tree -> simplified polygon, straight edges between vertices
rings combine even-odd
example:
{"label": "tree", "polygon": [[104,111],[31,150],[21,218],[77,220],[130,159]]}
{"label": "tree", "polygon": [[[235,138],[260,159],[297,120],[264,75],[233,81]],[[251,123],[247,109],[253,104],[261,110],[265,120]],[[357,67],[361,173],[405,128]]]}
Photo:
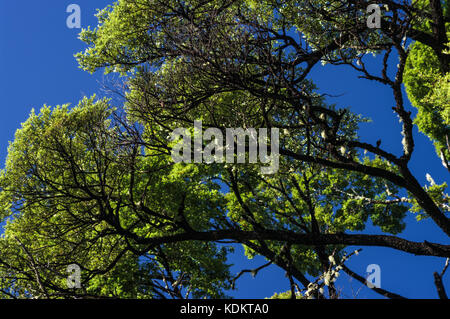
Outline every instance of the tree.
{"label": "tree", "polygon": [[[383,15],[381,29],[368,29],[366,22],[367,1],[248,1],[238,0],[197,1],[121,0],[98,13],[99,28],[82,30],[80,37],[89,47],[77,56],[81,68],[91,72],[104,68],[106,72],[117,72],[126,78],[125,105],[114,109],[106,99],[86,98],[76,107],[44,107],[37,115],[33,113],[18,131],[8,151],[8,159],[0,179],[2,217],[9,220],[0,243],[3,253],[0,262],[1,291],[4,297],[123,297],[144,298],[225,297],[224,293],[244,273],[256,274],[264,267],[276,265],[285,271],[290,283],[290,291],[278,297],[339,298],[334,281],[341,270],[364,283],[364,278],[347,267],[344,262],[353,254],[345,248],[350,245],[387,247],[418,255],[450,257],[450,245],[409,241],[397,236],[404,228],[404,217],[409,209],[431,219],[445,234],[450,235],[446,185],[421,186],[408,167],[414,148],[412,113],[406,110],[401,88],[410,50],[407,46],[411,39],[431,49],[441,70],[448,70],[447,40],[441,2],[432,0],[425,10],[418,4],[388,1],[390,13]],[[359,139],[357,126],[365,119],[347,109],[328,104],[308,77],[312,69],[321,67],[319,62],[353,67],[366,79],[380,82],[392,89],[395,112],[402,121],[403,153],[399,156]],[[278,172],[269,175],[260,173],[261,163],[174,163],[170,153],[175,144],[169,137],[173,130],[184,127],[192,128],[195,120],[202,120],[203,129],[217,128],[224,133],[227,127],[280,129]],[[268,263],[233,277],[226,260],[231,243],[243,244],[247,256],[262,255]],[[82,271],[82,289],[67,289],[65,271],[69,264],[78,264]],[[364,57],[370,53],[381,55],[380,75],[368,73]],[[384,232],[379,235],[363,234],[368,218]],[[442,280],[444,272],[435,276],[440,298],[446,296]],[[388,69],[394,53],[399,61],[392,78]],[[394,292],[373,288],[387,298],[403,298]],[[446,100],[441,95],[432,93],[427,103]],[[433,26],[431,33],[421,27],[427,21]]]}
{"label": "tree", "polygon": [[[420,42],[415,42],[411,46],[405,70],[405,84],[411,104],[419,110],[415,122],[420,130],[428,136],[434,142],[436,149],[442,160],[442,164],[449,170],[448,160],[450,153],[448,138],[449,131],[450,91],[450,82],[448,64],[448,60],[444,62],[442,56],[447,57],[449,53],[448,47],[449,43],[446,44],[447,48],[437,50]],[[440,31],[429,22],[420,24],[421,30],[436,33],[441,32],[442,41],[445,42],[449,35],[447,28]],[[442,15],[448,19],[450,13],[447,1],[442,10]],[[429,4],[425,1],[421,6]]]}

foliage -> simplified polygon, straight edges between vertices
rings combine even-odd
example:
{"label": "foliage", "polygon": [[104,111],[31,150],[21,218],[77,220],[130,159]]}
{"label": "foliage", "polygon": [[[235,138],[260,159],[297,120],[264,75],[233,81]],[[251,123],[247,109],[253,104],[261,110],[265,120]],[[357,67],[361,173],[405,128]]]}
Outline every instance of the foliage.
{"label": "foliage", "polygon": [[[98,12],[99,26],[81,31],[80,37],[89,47],[76,55],[81,68],[92,73],[103,68],[106,73],[115,72],[123,76],[127,85],[125,104],[114,109],[106,99],[85,98],[76,106],[43,107],[38,114],[33,111],[17,132],[8,150],[8,159],[0,177],[0,216],[7,222],[0,244],[3,253],[0,259],[0,291],[4,297],[28,297],[45,298],[68,297],[175,298],[191,297],[223,298],[234,282],[227,259],[234,243],[243,245],[248,258],[259,255],[286,272],[292,290],[272,297],[279,298],[304,295],[325,299],[325,292],[306,277],[310,275],[326,282],[328,297],[337,298],[336,288],[328,273],[336,277],[344,267],[331,261],[346,255],[346,246],[363,245],[388,247],[415,254],[448,257],[450,252],[448,245],[412,242],[393,235],[401,233],[408,210],[430,217],[443,232],[450,234],[445,184],[422,188],[407,166],[414,152],[413,123],[403,104],[401,87],[405,65],[405,82],[412,103],[420,109],[415,124],[441,146],[446,131],[448,107],[444,92],[435,89],[435,83],[446,83],[448,75],[435,75],[443,56],[433,57],[432,49],[442,46],[440,35],[420,34],[422,24],[410,24],[413,15],[420,15],[414,6],[398,3],[392,9],[395,14],[385,16],[381,30],[368,30],[365,19],[366,1],[265,1],[261,2],[238,0],[197,1],[121,0]],[[392,88],[395,102],[394,110],[402,122],[403,154],[397,155],[361,140],[358,134],[358,124],[368,120],[346,108],[329,105],[308,75],[319,62],[353,67],[367,79],[380,82]],[[204,128],[277,128],[281,131],[279,168],[275,174],[261,174],[261,163],[174,163],[170,155],[174,142],[168,138],[174,129],[184,127],[191,131],[195,120],[201,120]],[[66,288],[66,266],[78,264],[82,271],[82,288],[73,290]],[[384,54],[381,76],[370,74],[364,65],[366,54]],[[387,65],[392,50],[398,50],[399,63],[394,79],[388,77]],[[384,234],[378,235],[364,234],[369,219]],[[407,53],[404,39],[425,36]],[[428,50],[422,50],[431,40],[439,44]],[[433,112],[425,111],[428,104],[433,104]],[[378,290],[383,295],[393,297],[389,292]]]}

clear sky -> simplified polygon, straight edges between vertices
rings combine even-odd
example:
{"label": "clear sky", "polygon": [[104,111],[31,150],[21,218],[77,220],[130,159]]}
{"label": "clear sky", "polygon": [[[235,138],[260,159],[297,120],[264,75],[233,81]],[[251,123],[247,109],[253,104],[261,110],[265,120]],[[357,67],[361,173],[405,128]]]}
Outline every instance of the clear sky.
{"label": "clear sky", "polygon": [[[3,115],[0,119],[0,167],[4,167],[8,142],[13,140],[14,133],[27,118],[32,107],[37,110],[45,104],[52,105],[69,103],[76,104],[84,96],[96,93],[100,97],[104,95],[101,90],[104,79],[101,72],[91,75],[79,69],[72,54],[84,50],[84,44],[77,39],[79,29],[70,29],[66,27],[67,5],[74,3],[81,7],[82,27],[94,26],[98,23],[94,15],[96,8],[101,8],[113,2],[105,0],[70,0],[10,1],[0,0],[0,107]],[[330,67],[314,69],[313,78],[321,92],[339,96],[328,100],[340,106],[350,106],[351,110],[371,118],[373,122],[362,125],[360,133],[363,140],[373,143],[380,138],[385,149],[399,154],[401,147],[400,123],[392,111],[393,101],[391,92],[379,84],[366,80],[357,79],[357,74],[346,67]],[[381,268],[381,287],[406,297],[437,298],[433,281],[433,271],[441,271],[445,259],[433,257],[418,257],[386,248],[364,248],[358,256],[352,257],[347,265],[353,270],[364,276],[368,264],[378,264]],[[283,272],[272,267],[261,271],[255,279],[245,274],[237,283],[238,290],[229,293],[238,298],[264,298],[289,289],[289,283]],[[416,147],[410,167],[422,184],[426,183],[425,174],[429,172],[438,184],[448,179],[448,173],[441,165],[432,145],[427,138],[415,130]],[[448,237],[430,221],[417,222],[411,213],[407,219],[407,228],[400,236],[407,239],[419,241],[427,240],[450,245]],[[361,289],[361,284],[343,274],[336,282],[344,297],[375,298],[380,296],[366,288]],[[237,254],[229,259],[234,265],[232,271],[238,273],[241,268],[255,267],[264,264],[262,257],[249,261]],[[367,233],[382,233],[379,229],[368,225]],[[444,284],[450,290],[450,273],[444,277]]]}

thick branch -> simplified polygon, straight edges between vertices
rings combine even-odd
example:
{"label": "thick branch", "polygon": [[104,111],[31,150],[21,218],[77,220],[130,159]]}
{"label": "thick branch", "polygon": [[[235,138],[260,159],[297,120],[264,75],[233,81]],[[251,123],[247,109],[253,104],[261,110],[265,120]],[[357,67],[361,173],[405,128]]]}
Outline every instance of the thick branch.
{"label": "thick branch", "polygon": [[414,242],[394,236],[388,235],[347,234],[342,233],[338,234],[299,234],[291,231],[279,230],[247,231],[235,230],[220,230],[216,231],[182,233],[165,236],[149,238],[140,237],[134,234],[126,234],[133,237],[137,242],[148,245],[151,247],[166,243],[171,243],[195,240],[204,241],[215,241],[229,239],[237,240],[241,242],[251,240],[271,240],[284,242],[301,245],[315,245],[319,246],[328,245],[348,245],[369,246],[388,247],[417,255],[447,257],[450,257],[450,245],[445,245],[427,242]]}

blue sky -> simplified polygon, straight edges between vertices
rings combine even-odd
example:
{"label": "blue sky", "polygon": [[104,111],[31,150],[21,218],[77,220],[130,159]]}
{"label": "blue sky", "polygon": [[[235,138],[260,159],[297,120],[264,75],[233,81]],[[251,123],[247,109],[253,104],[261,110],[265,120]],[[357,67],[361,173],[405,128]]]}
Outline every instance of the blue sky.
{"label": "blue sky", "polygon": [[[37,110],[45,104],[54,105],[69,103],[76,104],[83,96],[95,94],[102,97],[101,84],[104,80],[101,72],[91,75],[79,69],[72,54],[84,50],[84,44],[77,39],[79,29],[70,29],[66,27],[67,5],[77,3],[82,9],[82,27],[94,26],[98,23],[94,15],[96,8],[102,8],[112,2],[104,0],[90,1],[86,0],[58,1],[53,0],[27,1],[10,1],[0,0],[0,105],[3,116],[0,117],[0,163],[4,164],[8,143],[14,139],[14,133],[27,118],[32,108]],[[397,154],[401,151],[400,123],[392,111],[393,101],[391,92],[379,84],[366,80],[357,79],[357,74],[348,68],[329,66],[313,70],[313,79],[322,92],[339,96],[328,100],[341,106],[350,106],[351,110],[371,118],[374,122],[362,124],[360,134],[363,140],[373,143],[381,138],[383,147]],[[442,270],[444,258],[418,257],[386,248],[375,248],[363,247],[363,251],[349,260],[348,267],[364,276],[368,264],[378,264],[381,268],[381,284],[383,288],[408,297],[433,298],[437,296],[433,282],[433,272]],[[262,271],[255,279],[245,274],[237,283],[238,290],[229,293],[238,298],[263,298],[288,289],[288,281],[283,272],[273,266]],[[422,185],[426,183],[425,174],[429,172],[438,184],[447,180],[448,173],[441,165],[432,145],[427,138],[415,130],[416,149],[410,166]],[[449,238],[430,221],[417,222],[411,213],[407,219],[407,228],[400,236],[407,239],[419,241],[425,240],[449,244]],[[344,274],[337,281],[344,297],[352,298],[362,285]],[[249,261],[237,254],[229,259],[235,266],[231,269],[237,273],[242,268],[257,267],[265,262],[260,258]],[[380,298],[366,287],[359,291],[358,298]],[[382,233],[378,228],[368,225],[367,233]],[[444,282],[450,290],[450,274],[446,275]]]}

